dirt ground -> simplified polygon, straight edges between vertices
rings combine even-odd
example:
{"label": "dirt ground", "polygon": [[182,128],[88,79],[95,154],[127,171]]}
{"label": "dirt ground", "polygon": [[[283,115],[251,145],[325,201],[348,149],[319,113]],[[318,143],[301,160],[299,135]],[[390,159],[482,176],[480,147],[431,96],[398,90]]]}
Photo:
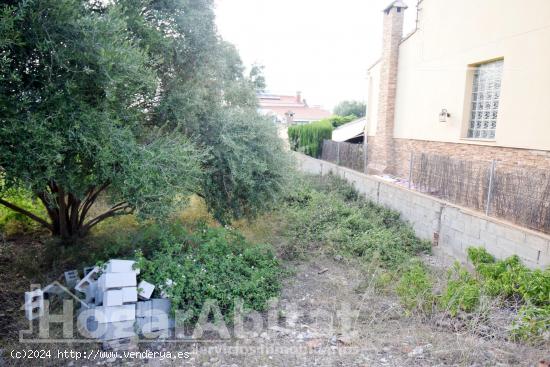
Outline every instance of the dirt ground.
{"label": "dirt ground", "polygon": [[[80,345],[75,344],[25,345],[16,342],[17,329],[27,325],[22,312],[18,307],[23,301],[23,292],[29,281],[21,264],[8,261],[12,255],[9,244],[4,243],[0,257],[2,288],[0,292],[1,309],[0,323],[2,338],[0,365],[83,366],[107,365],[122,366],[192,366],[211,367],[272,366],[469,366],[536,366],[539,360],[550,357],[548,345],[537,348],[510,343],[492,333],[484,333],[461,326],[444,318],[433,317],[429,319],[406,315],[394,296],[376,290],[367,273],[361,266],[341,258],[316,255],[305,261],[285,264],[292,273],[285,279],[282,294],[272,312],[262,314],[262,326],[255,330],[251,319],[244,323],[244,331],[248,333],[246,337],[217,341],[218,335],[212,333],[199,343],[184,343],[180,341],[158,341],[139,344],[139,351],[157,352],[157,359],[143,355],[124,359],[120,353],[118,358],[109,355],[79,361],[69,358],[34,359],[12,359],[10,353],[14,350],[47,348],[55,354],[60,350],[93,351],[99,348],[98,344]],[[430,256],[425,261],[445,269],[450,262],[444,258]],[[31,258],[40,256],[39,245],[35,243],[36,251],[27,254]],[[178,352],[188,354],[172,359],[165,358],[169,352],[175,357]]]}
{"label": "dirt ground", "polygon": [[[288,279],[282,294],[281,303],[297,301],[299,306],[297,322],[289,328],[288,319],[281,329],[273,328],[255,339],[240,341],[241,345],[262,346],[284,352],[299,347],[300,351],[294,354],[256,353],[236,356],[224,355],[193,354],[189,363],[199,366],[339,366],[533,366],[541,359],[550,357],[550,350],[533,348],[473,335],[470,331],[456,331],[451,323],[445,324],[419,318],[406,316],[396,299],[388,295],[381,294],[365,282],[364,273],[358,266],[325,257],[321,257],[296,265],[294,277]],[[353,315],[351,325],[341,325],[338,321],[338,312],[347,303]],[[166,363],[161,365],[180,365],[176,363]]]}

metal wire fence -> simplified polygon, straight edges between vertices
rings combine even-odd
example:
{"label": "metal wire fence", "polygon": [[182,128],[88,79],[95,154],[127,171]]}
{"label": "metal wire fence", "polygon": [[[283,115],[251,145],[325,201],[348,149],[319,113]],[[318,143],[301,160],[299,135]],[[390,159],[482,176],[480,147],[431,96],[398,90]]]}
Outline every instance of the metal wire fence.
{"label": "metal wire fence", "polygon": [[485,211],[487,203],[489,183],[489,178],[488,163],[458,160],[443,156],[422,154],[416,155],[411,154],[412,165],[410,165],[409,182],[409,187],[460,205],[476,209]]}
{"label": "metal wire fence", "polygon": [[511,166],[495,161],[470,161],[455,159],[444,156],[425,154],[411,154],[412,163],[409,181],[412,188],[460,205],[483,211],[488,215],[508,220],[523,226],[550,234],[550,171],[524,166]]}
{"label": "metal wire fence", "polygon": [[346,167],[359,171],[365,172],[366,162],[366,158],[363,144],[354,144],[343,142],[338,142],[330,140],[323,140],[321,159]]}
{"label": "metal wire fence", "polygon": [[[484,212],[488,215],[508,220],[522,226],[550,234],[550,170],[543,170],[528,166],[511,165],[495,160],[463,160],[435,154],[411,153],[408,180],[409,188],[417,190],[456,204]],[[359,171],[366,172],[367,157],[363,144],[351,144],[324,140],[321,159]]]}

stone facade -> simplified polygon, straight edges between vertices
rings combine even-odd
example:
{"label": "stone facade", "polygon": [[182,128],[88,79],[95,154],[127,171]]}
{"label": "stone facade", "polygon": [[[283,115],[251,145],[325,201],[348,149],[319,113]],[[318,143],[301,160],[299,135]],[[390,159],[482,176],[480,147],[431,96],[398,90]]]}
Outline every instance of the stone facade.
{"label": "stone facade", "polygon": [[393,142],[393,136],[395,113],[395,102],[397,82],[397,74],[399,54],[399,46],[403,35],[404,14],[406,7],[401,1],[395,1],[384,10],[383,31],[383,47],[382,56],[380,61],[381,65],[379,89],[378,114],[377,119],[377,140],[379,143],[377,149],[372,152],[372,164],[368,166],[370,171],[379,173],[391,171],[394,159]]}

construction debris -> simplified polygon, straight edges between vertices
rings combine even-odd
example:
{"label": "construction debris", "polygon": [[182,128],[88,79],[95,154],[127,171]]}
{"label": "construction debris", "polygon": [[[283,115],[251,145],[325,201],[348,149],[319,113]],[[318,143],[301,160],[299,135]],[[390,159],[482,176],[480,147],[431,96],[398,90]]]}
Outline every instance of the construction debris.
{"label": "construction debris", "polygon": [[149,300],[155,288],[156,287],[152,284],[146,281],[142,280],[138,285],[138,295],[140,299],[145,300]]}
{"label": "construction debris", "polygon": [[85,267],[83,270],[84,276],[85,276],[90,272],[93,270],[94,270],[95,266],[88,266],[90,267]]}
{"label": "construction debris", "polygon": [[[90,271],[87,273],[83,279],[78,282],[77,283],[74,287],[75,291],[76,290],[82,293],[85,293],[88,286],[96,281],[100,270],[99,267],[95,267]],[[67,287],[69,288],[73,288],[73,287],[69,287],[70,286],[66,283]],[[78,273],[76,276],[78,277]]]}
{"label": "construction debris", "polygon": [[66,271],[64,274],[66,287],[72,290],[75,286],[80,280],[77,270],[69,270],[71,271]]}
{"label": "construction debris", "polygon": [[[162,292],[162,299],[151,299],[156,286],[141,278],[139,285],[136,278],[140,273],[134,261],[113,259],[102,266],[87,267],[83,269],[84,278],[80,279],[77,270],[68,271],[64,273],[66,289],[55,282],[47,286],[43,290],[38,289],[25,293],[25,313],[27,319],[32,320],[41,317],[44,313],[44,293],[61,295],[63,291],[73,288],[82,295],[72,295],[83,303],[81,310],[87,309],[86,328],[90,331],[94,331],[94,336],[104,342],[104,349],[133,349],[137,336],[156,337],[165,337],[174,326],[174,320],[170,318],[171,303],[166,293]],[[161,291],[170,287],[175,283],[168,278],[162,286]]]}
{"label": "construction debris", "polygon": [[29,292],[25,292],[25,305],[24,307],[25,311],[25,315],[28,320],[36,319],[42,316],[44,312],[44,294],[41,289],[37,289]]}

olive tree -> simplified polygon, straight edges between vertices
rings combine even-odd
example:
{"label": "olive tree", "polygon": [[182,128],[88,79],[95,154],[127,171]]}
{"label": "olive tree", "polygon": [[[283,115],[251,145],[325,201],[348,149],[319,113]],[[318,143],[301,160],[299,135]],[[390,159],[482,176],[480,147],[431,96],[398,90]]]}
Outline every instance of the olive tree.
{"label": "olive tree", "polygon": [[[84,236],[98,223],[107,218],[135,212],[144,216],[165,217],[175,206],[183,204],[192,192],[201,195],[220,220],[251,214],[275,200],[285,180],[288,159],[274,129],[256,113],[254,83],[243,75],[243,67],[237,52],[216,34],[211,0],[122,0],[114,2],[67,0],[22,0],[4,2],[0,7],[0,204],[27,216],[49,229],[55,235],[69,241]],[[32,192],[44,205],[48,217],[42,217],[9,201],[9,191],[22,189]],[[101,196],[111,204],[109,208],[92,216],[92,208]]]}
{"label": "olive tree", "polygon": [[334,109],[334,114],[341,116],[348,116],[353,115],[357,118],[364,117],[366,114],[366,109],[367,107],[365,103],[358,101],[348,100],[350,101],[343,101],[338,104]]}
{"label": "olive tree", "polygon": [[286,182],[290,168],[289,156],[277,134],[276,127],[266,119],[258,114],[256,93],[266,87],[261,66],[253,65],[248,77],[244,76],[244,67],[234,46],[222,40],[216,32],[212,2],[208,0],[119,0],[129,22],[129,28],[149,54],[160,85],[157,95],[159,102],[152,107],[148,123],[154,131],[178,131],[193,139],[196,145],[206,154],[202,166],[204,174],[201,181],[201,190],[197,193],[202,196],[217,219],[224,222],[236,217],[250,216],[274,203]]}

